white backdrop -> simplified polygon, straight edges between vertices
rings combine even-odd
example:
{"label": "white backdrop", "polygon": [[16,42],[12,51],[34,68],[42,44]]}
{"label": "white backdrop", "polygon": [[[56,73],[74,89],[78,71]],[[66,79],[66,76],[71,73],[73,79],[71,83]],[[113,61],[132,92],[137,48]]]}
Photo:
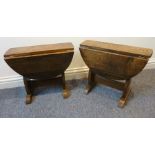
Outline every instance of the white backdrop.
{"label": "white backdrop", "polygon": [[[65,42],[71,42],[74,44],[75,48],[75,52],[73,60],[69,68],[71,69],[84,67],[85,65],[80,55],[80,53],[78,49],[79,45],[83,40],[90,39],[108,42],[131,45],[136,46],[144,47],[149,48],[153,48],[155,52],[155,38],[147,37],[108,37],[100,38],[76,37],[0,37],[0,78],[3,78],[17,75],[13,70],[9,68],[5,62],[4,63],[3,56],[4,54],[7,49],[14,47],[26,46],[44,44],[54,43]],[[154,54],[151,60],[154,61],[155,59],[155,54]]]}

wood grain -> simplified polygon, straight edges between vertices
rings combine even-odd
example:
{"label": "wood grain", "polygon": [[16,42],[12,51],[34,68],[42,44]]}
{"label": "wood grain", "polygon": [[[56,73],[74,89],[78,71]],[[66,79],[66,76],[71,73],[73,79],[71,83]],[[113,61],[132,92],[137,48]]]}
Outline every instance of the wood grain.
{"label": "wood grain", "polygon": [[150,58],[152,56],[153,50],[148,48],[137,47],[133,46],[123,45],[111,43],[102,42],[98,41],[87,40],[83,42],[82,42],[80,46],[83,47],[88,47],[90,49],[95,49],[97,50],[110,52],[115,53],[131,56],[137,56],[146,58]]}

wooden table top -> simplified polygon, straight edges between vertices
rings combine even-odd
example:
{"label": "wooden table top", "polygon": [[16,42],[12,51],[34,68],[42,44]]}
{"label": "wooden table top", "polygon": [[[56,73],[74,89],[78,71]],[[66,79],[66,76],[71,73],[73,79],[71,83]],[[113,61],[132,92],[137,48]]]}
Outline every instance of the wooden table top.
{"label": "wooden table top", "polygon": [[4,56],[5,58],[14,57],[19,57],[26,56],[46,54],[57,53],[72,52],[73,52],[74,48],[73,44],[71,43],[57,43],[59,44],[55,44],[41,45],[34,46],[22,47],[12,48],[7,51]]}
{"label": "wooden table top", "polygon": [[85,47],[98,50],[111,52],[121,54],[128,55],[137,56],[141,56],[146,58],[150,58],[152,56],[153,52],[153,50],[148,48],[144,48],[131,46],[125,45],[116,44],[103,42],[97,41],[87,40],[85,41],[80,44],[80,47]]}

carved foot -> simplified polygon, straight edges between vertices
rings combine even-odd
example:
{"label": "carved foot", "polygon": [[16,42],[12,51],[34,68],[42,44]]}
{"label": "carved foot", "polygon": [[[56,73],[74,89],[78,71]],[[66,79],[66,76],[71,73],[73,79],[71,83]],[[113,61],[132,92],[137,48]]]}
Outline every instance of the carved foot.
{"label": "carved foot", "polygon": [[128,98],[131,93],[131,89],[129,88],[126,93],[123,93],[123,94],[119,101],[118,106],[118,107],[123,108],[127,103]]}
{"label": "carved foot", "polygon": [[31,104],[32,102],[32,95],[27,95],[26,98],[26,102],[25,100],[26,104]]}

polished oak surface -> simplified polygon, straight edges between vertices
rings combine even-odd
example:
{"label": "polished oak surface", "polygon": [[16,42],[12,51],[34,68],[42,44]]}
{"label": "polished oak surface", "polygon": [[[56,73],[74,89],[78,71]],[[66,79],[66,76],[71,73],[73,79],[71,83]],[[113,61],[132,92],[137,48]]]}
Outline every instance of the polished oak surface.
{"label": "polished oak surface", "polygon": [[83,42],[82,42],[80,46],[80,47],[84,48],[88,47],[90,49],[98,50],[102,51],[106,51],[110,53],[110,52],[112,53],[125,55],[130,56],[135,56],[139,57],[150,58],[152,56],[153,50],[148,48],[137,47],[133,46],[123,45],[111,43],[102,42],[98,41],[87,40]]}
{"label": "polished oak surface", "polygon": [[72,52],[74,49],[73,45],[71,44],[73,43],[57,43],[59,44],[55,44],[41,45],[34,46],[22,47],[12,48],[7,51],[4,56],[6,60],[7,59],[10,59],[14,57],[18,58],[20,57],[33,55],[33,56],[37,55],[36,56],[40,55],[58,53]]}

